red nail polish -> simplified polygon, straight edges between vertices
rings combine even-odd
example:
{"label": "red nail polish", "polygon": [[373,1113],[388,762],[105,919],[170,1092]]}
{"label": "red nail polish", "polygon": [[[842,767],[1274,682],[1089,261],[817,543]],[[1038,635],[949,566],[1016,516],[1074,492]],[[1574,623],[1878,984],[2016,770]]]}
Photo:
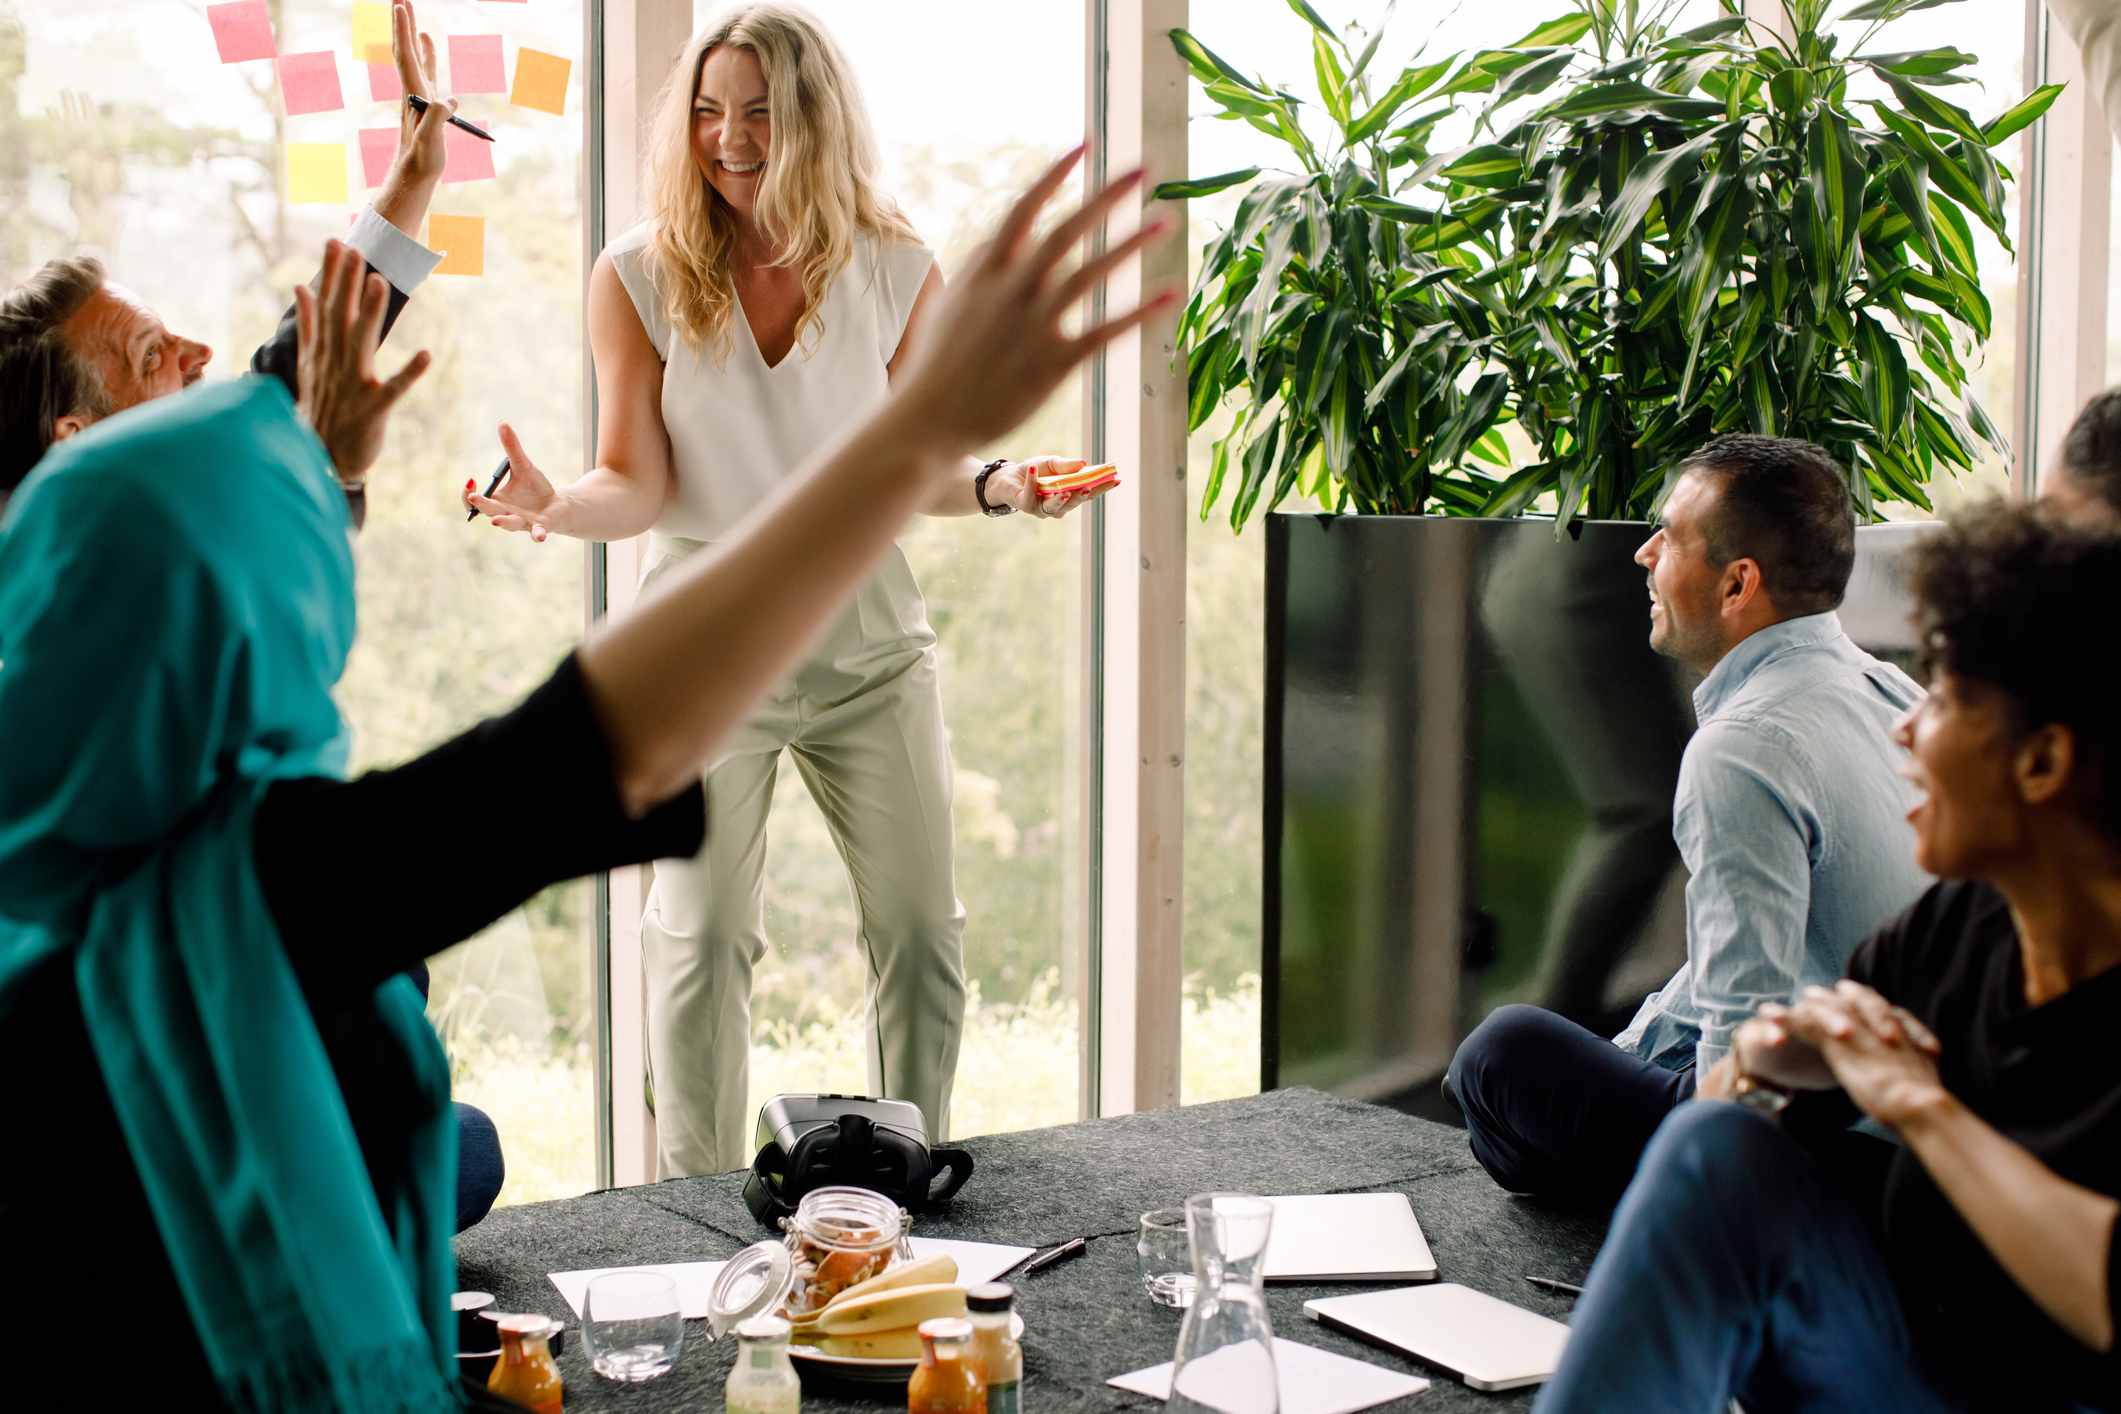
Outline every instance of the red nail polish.
{"label": "red nail polish", "polygon": [[465,490],[472,490],[475,484],[475,479],[466,479]]}

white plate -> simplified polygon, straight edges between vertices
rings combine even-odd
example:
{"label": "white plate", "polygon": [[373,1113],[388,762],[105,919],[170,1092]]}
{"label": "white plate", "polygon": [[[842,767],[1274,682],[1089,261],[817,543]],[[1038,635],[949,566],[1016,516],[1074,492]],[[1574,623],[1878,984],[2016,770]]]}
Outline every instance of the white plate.
{"label": "white plate", "polygon": [[[900,1383],[908,1379],[919,1364],[919,1357],[890,1359],[852,1357],[831,1355],[812,1347],[791,1341],[789,1352],[791,1359],[843,1379]],[[1020,1312],[1012,1312],[1012,1334],[1020,1339],[1026,1327]]]}

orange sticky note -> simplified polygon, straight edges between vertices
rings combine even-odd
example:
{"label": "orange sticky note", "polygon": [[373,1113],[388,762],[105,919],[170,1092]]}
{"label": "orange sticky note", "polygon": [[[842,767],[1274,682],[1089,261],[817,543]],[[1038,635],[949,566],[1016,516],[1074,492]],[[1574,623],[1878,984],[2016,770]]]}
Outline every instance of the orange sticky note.
{"label": "orange sticky note", "polygon": [[353,54],[357,61],[376,63],[390,63],[392,35],[391,5],[373,0],[355,0],[352,9]]}
{"label": "orange sticky note", "polygon": [[514,105],[565,116],[571,60],[526,47],[519,49],[511,100]]}
{"label": "orange sticky note", "polygon": [[436,214],[429,216],[427,245],[444,257],[433,273],[447,275],[482,276],[484,263],[485,218],[480,216]]}
{"label": "orange sticky note", "polygon": [[346,145],[342,143],[288,143],[286,150],[287,193],[289,202],[297,204],[343,204],[347,202],[349,189]]}

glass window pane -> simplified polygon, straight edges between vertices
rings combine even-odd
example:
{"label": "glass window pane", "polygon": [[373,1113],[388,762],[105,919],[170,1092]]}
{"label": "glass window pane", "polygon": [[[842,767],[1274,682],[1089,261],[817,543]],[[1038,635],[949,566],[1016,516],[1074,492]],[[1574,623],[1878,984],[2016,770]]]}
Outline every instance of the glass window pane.
{"label": "glass window pane", "polygon": [[[432,210],[486,219],[484,277],[434,276],[416,292],[381,356],[385,370],[425,346],[436,364],[395,415],[385,455],[372,474],[368,523],[357,543],[361,635],[338,696],[356,735],[355,770],[404,760],[519,698],[545,676],[580,634],[584,558],[574,545],[540,545],[464,521],[456,493],[498,462],[494,422],[511,418],[535,454],[560,467],[582,458],[579,65],[574,66],[564,117],[512,106],[504,94],[468,96],[464,112],[495,132],[496,179],[442,186]],[[331,53],[342,106],[286,117],[270,60],[222,64],[202,7],[179,0],[80,0],[0,22],[0,273],[12,281],[52,255],[94,252],[175,331],[214,346],[209,378],[234,376],[276,325],[293,285],[314,273],[325,238],[341,233],[366,199],[358,130],[396,127],[396,104],[372,101],[367,67],[353,59],[352,7],[343,0],[268,0],[281,53]],[[578,1193],[594,1186],[586,882],[548,891],[434,962],[430,1011],[450,1050],[457,1095],[495,1118],[507,1160],[506,1203]],[[581,30],[580,0],[547,0],[532,8],[428,1],[420,16],[446,53],[449,34],[499,35],[509,75],[525,47],[575,59]],[[317,204],[291,200],[281,181],[288,144],[337,145],[347,196]],[[463,868],[511,842],[500,837],[462,841]]]}
{"label": "glass window pane", "polygon": [[[965,966],[972,987],[953,1102],[953,1134],[966,1135],[1066,1122],[1078,1117],[1079,992],[1075,963],[1085,895],[1075,844],[1079,815],[1083,515],[1058,523],[974,517],[920,519],[902,540],[939,641],[944,709],[954,773],[955,882],[966,911]],[[978,0],[932,0],[911,25],[903,8],[861,0],[805,0],[851,61],[883,155],[882,180],[949,277],[1019,189],[1084,133],[1084,14],[1079,4],[997,5]],[[767,838],[767,930],[772,955],[758,967],[753,997],[752,1110],[780,1091],[866,1091],[862,1014],[868,968],[846,869],[793,761],[783,758]],[[1077,454],[1083,443],[1080,387],[1073,386],[981,457]],[[722,0],[698,0],[696,24],[724,12]]]}

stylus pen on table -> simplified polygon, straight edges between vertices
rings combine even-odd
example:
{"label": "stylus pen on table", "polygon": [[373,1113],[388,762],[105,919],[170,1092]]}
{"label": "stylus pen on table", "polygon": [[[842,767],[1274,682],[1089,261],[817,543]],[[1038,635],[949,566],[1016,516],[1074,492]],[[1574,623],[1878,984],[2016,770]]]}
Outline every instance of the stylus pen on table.
{"label": "stylus pen on table", "polygon": [[999,1275],[1008,1276],[1021,1267],[1023,1275],[1028,1276],[1063,1260],[1080,1256],[1086,1251],[1086,1238],[1078,1237],[1035,1252]]}
{"label": "stylus pen on table", "polygon": [[[504,457],[487,485],[484,495],[490,499],[508,474],[510,467],[509,459]],[[476,519],[480,511],[474,507],[467,513],[467,521]]]}
{"label": "stylus pen on table", "polygon": [[[461,117],[453,115],[448,118],[448,123],[478,138],[490,143],[496,140],[489,132]],[[407,101],[416,113],[423,114],[430,105],[427,99],[419,95],[407,95]]]}
{"label": "stylus pen on table", "polygon": [[1584,1289],[1579,1285],[1573,1284],[1555,1279],[1535,1276],[1527,1276],[1523,1279],[1536,1287],[1558,1294],[1581,1296]]}

